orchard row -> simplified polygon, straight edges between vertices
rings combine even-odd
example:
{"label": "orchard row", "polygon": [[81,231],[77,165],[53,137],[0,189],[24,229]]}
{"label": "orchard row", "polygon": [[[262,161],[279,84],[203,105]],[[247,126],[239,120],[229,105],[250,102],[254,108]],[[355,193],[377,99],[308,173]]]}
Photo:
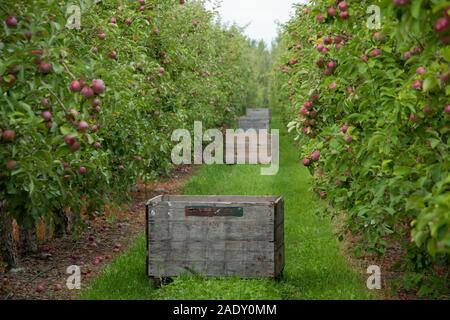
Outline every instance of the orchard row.
{"label": "orchard row", "polygon": [[[383,254],[393,241],[402,243],[406,253],[407,267],[419,273],[417,286],[423,285],[427,276],[444,275],[449,264],[450,242],[450,122],[450,76],[450,9],[447,1],[396,0],[364,1],[334,1],[316,0],[312,4],[299,7],[294,18],[284,26],[279,46],[275,50],[278,61],[272,87],[272,98],[275,104],[285,105],[284,116],[291,131],[296,132],[296,139],[300,141],[302,162],[314,176],[315,190],[320,197],[329,201],[330,215],[343,217],[342,236],[351,233],[359,239],[361,252]],[[366,25],[366,10],[371,5],[378,5],[381,10],[381,30],[371,30]]]}
{"label": "orchard row", "polygon": [[[224,28],[217,23],[214,14],[204,9],[201,3],[193,1],[188,4],[178,0],[157,0],[84,2],[81,8],[80,29],[66,29],[66,7],[61,7],[58,2],[43,0],[26,1],[6,0],[0,4],[1,31],[0,52],[0,207],[8,218],[0,229],[0,237],[6,238],[12,218],[16,219],[26,237],[34,232],[36,223],[44,220],[54,230],[66,227],[67,215],[73,215],[81,223],[81,212],[89,218],[103,213],[104,204],[119,203],[138,179],[145,180],[170,171],[171,132],[177,128],[184,128],[198,119],[210,127],[222,125],[243,107],[249,94],[248,85],[253,73],[246,61],[251,52],[250,44],[235,27]],[[13,242],[9,248],[2,247],[8,263],[15,264]]]}

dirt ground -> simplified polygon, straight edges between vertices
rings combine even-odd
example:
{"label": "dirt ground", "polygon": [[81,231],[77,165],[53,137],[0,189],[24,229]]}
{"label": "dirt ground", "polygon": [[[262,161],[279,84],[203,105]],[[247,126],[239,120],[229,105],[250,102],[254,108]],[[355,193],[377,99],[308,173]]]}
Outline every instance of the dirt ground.
{"label": "dirt ground", "polygon": [[80,266],[84,285],[97,276],[108,263],[116,256],[121,254],[133,241],[137,236],[145,231],[145,203],[150,198],[163,193],[172,194],[178,193],[184,184],[197,169],[192,166],[183,166],[174,170],[170,177],[154,183],[146,184],[138,183],[135,192],[131,194],[133,199],[132,203],[110,211],[114,212],[94,221],[88,221],[85,230],[76,237],[70,235],[60,239],[52,239],[39,246],[39,253],[22,258],[20,268],[7,271],[0,271],[0,300],[15,299],[50,300],[76,298],[79,290],[67,290],[66,281],[69,275],[65,272],[68,266],[75,265]]}

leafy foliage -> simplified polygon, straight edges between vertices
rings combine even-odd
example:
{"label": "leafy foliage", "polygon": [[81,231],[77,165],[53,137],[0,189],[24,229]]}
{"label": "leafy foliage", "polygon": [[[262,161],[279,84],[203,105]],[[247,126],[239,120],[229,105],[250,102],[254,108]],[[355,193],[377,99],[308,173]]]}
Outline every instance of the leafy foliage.
{"label": "leafy foliage", "polygon": [[205,126],[221,125],[240,112],[249,93],[247,86],[253,72],[245,60],[250,48],[248,42],[236,27],[225,28],[218,24],[214,13],[204,9],[201,2],[192,1],[186,4],[174,0],[116,1],[80,1],[81,23],[79,30],[66,27],[70,5],[79,5],[76,1],[62,6],[60,2],[43,0],[26,1],[5,0],[0,5],[1,32],[0,51],[0,128],[3,137],[0,141],[0,201],[5,201],[10,212],[19,224],[30,228],[43,218],[49,223],[57,223],[61,212],[69,210],[78,215],[83,211],[89,216],[102,212],[103,204],[121,201],[137,178],[147,179],[170,170],[171,133],[176,128],[190,127],[194,120],[202,120]]}
{"label": "leafy foliage", "polygon": [[[278,60],[271,91],[272,104],[283,105],[283,113],[290,129],[301,142],[303,162],[315,177],[316,190],[320,197],[329,199],[331,214],[345,217],[342,233],[350,232],[361,237],[361,249],[368,253],[384,253],[388,239],[404,240],[413,269],[433,271],[443,266],[448,266],[450,249],[450,111],[448,106],[449,84],[449,52],[448,1],[393,1],[389,0],[371,1],[347,1],[315,0],[309,5],[299,6],[294,18],[284,26],[276,53]],[[365,24],[373,18],[365,12],[370,5],[378,5],[381,10],[381,30],[372,30]]]}

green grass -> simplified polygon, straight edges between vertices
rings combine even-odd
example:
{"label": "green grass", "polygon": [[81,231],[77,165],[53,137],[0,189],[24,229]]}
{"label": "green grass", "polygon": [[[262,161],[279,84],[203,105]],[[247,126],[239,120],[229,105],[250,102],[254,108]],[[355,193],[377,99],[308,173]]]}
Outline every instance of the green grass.
{"label": "green grass", "polygon": [[[242,280],[237,278],[205,279],[193,276],[182,276],[160,289],[152,289],[145,274],[145,239],[142,235],[128,252],[114,260],[81,294],[81,299],[372,299],[377,297],[365,287],[366,277],[352,268],[342,254],[330,221],[315,214],[316,210],[323,205],[310,191],[310,177],[308,172],[299,165],[297,152],[285,130],[281,130],[280,145],[280,172],[274,176],[260,176],[259,166],[239,165],[233,166],[225,165],[203,166],[184,188],[184,194],[257,195],[283,195],[285,199],[285,232],[286,262],[283,280],[279,282],[271,280]],[[279,127],[279,122],[274,118],[274,128]]]}

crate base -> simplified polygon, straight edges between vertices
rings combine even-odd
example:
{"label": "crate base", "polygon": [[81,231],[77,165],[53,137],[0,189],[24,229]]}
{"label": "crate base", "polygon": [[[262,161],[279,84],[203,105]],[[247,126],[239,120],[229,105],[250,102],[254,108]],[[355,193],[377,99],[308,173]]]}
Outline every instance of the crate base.
{"label": "crate base", "polygon": [[162,277],[164,278],[156,277],[149,277],[149,282],[152,288],[160,288],[164,285],[171,284],[169,283],[173,282],[173,279],[169,277]]}
{"label": "crate base", "polygon": [[[150,286],[156,289],[160,288],[164,285],[167,285],[173,282],[174,281],[173,277],[162,277],[164,278],[156,277],[149,277],[149,280]],[[272,278],[274,281],[279,282],[283,280],[284,274],[284,270],[282,270],[280,274],[275,277]]]}

